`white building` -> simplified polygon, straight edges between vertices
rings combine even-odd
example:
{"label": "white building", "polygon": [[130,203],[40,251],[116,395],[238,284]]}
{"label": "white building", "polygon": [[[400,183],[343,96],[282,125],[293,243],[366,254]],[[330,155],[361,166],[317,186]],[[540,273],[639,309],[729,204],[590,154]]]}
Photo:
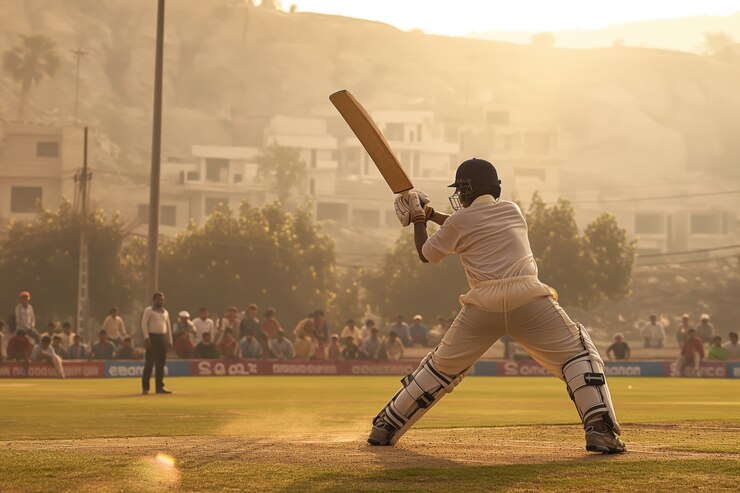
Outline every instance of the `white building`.
{"label": "white building", "polygon": [[[193,162],[162,161],[160,200],[160,232],[165,235],[172,235],[185,229],[191,220],[200,223],[221,203],[237,211],[243,199],[257,205],[264,204],[267,195],[263,185],[256,180],[258,166],[255,160],[260,151],[256,148],[246,147],[231,147],[194,145],[192,149]],[[139,194],[136,216],[140,225],[146,225],[149,219],[148,189],[146,194]]]}
{"label": "white building", "polygon": [[84,138],[84,128],[75,126],[60,127],[36,124],[7,124],[2,127],[0,155],[0,222],[6,222],[12,218],[29,220],[34,218],[39,208],[56,208],[64,195],[71,200],[74,195],[74,176],[83,166]]}
{"label": "white building", "polygon": [[505,198],[519,201],[526,206],[530,201],[534,192],[538,192],[546,202],[556,201],[560,194],[559,174],[563,159],[559,147],[558,133],[555,125],[539,121],[529,121],[523,116],[510,111],[491,110],[486,112],[485,124],[481,127],[467,129],[461,133],[462,151],[465,159],[475,157],[486,159],[494,163],[502,181]]}

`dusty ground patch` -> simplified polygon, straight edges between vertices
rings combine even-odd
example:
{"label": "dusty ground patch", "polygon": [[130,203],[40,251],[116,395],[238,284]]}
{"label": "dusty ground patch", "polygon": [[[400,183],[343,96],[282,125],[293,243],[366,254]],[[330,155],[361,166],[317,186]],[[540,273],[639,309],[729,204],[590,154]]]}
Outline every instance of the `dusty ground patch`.
{"label": "dusty ground patch", "polygon": [[267,438],[198,436],[162,437],[102,438],[74,440],[30,440],[0,442],[5,453],[36,451],[74,451],[85,454],[132,457],[142,457],[165,453],[180,461],[234,461],[312,466],[375,468],[432,467],[463,467],[469,465],[536,464],[572,460],[576,461],[662,459],[674,458],[689,459],[710,458],[740,460],[740,428],[713,426],[709,424],[660,426],[652,425],[630,425],[625,436],[630,453],[617,456],[605,456],[584,452],[581,428],[577,426],[538,426],[482,428],[424,429],[411,431],[394,447],[371,447],[365,444],[365,434],[339,433],[292,436],[275,436]]}

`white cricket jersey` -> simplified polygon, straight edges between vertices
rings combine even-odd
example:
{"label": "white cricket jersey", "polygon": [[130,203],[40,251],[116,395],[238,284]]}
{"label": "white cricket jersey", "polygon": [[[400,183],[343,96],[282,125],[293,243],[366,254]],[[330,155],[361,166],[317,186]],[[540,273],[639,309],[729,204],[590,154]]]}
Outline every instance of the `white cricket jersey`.
{"label": "white cricket jersey", "polygon": [[470,303],[488,311],[507,311],[522,305],[535,298],[550,295],[550,288],[537,279],[537,267],[530,248],[526,223],[518,206],[512,202],[495,200],[490,194],[478,197],[469,207],[457,211],[450,216],[436,233],[429,237],[422,250],[424,257],[432,263],[437,263],[453,253],[457,253],[464,268],[471,291],[461,297],[461,303]]}

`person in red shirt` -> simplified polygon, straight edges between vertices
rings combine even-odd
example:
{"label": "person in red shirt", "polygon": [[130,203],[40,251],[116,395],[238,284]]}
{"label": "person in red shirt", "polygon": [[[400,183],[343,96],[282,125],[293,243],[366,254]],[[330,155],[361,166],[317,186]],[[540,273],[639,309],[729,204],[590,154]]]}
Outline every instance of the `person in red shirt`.
{"label": "person in red shirt", "polygon": [[679,363],[679,374],[683,376],[695,376],[696,372],[705,356],[702,340],[696,336],[696,330],[692,328],[687,333],[687,335],[681,349],[681,353]]}
{"label": "person in red shirt", "polygon": [[276,317],[275,319],[276,311],[274,308],[268,308],[264,314],[264,320],[262,324],[262,328],[263,332],[267,335],[268,339],[275,339],[279,330],[282,330],[282,327],[279,322]]}
{"label": "person in red shirt", "polygon": [[8,360],[12,360],[25,361],[30,359],[33,347],[33,343],[26,335],[24,329],[18,329],[15,335],[8,340],[8,344],[6,350]]}
{"label": "person in red shirt", "polygon": [[189,335],[185,330],[178,330],[174,344],[175,351],[178,358],[183,359],[190,359],[194,358],[194,350],[195,348]]}

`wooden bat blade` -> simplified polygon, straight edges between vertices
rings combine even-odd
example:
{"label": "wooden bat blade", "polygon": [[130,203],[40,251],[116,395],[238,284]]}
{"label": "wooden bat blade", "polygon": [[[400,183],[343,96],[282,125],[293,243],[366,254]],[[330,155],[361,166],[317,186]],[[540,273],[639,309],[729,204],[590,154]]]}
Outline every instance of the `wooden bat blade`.
{"label": "wooden bat blade", "polygon": [[394,193],[400,193],[412,189],[413,185],[381,132],[372,118],[352,94],[346,90],[341,90],[330,95],[329,99],[342,116],[371,158],[389,186]]}

